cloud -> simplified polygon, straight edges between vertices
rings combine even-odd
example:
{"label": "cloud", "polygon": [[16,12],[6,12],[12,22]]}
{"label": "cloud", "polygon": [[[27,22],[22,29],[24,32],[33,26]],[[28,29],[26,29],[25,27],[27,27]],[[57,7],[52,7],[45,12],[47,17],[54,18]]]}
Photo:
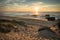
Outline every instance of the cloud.
{"label": "cloud", "polygon": [[19,4],[28,4],[28,5],[33,3],[40,2],[40,4],[42,4],[41,0],[0,0],[0,4],[12,4],[16,3]]}
{"label": "cloud", "polygon": [[[19,5],[27,5],[30,6],[34,4],[45,5],[43,7],[51,7],[51,6],[56,6],[56,5],[50,5],[51,3],[54,3],[57,2],[57,0],[0,0],[0,6],[19,6]],[[47,5],[47,4],[49,4]],[[59,1],[59,0],[58,0]],[[59,3],[59,2],[58,3]]]}
{"label": "cloud", "polygon": [[33,3],[40,2],[41,5],[42,3],[42,2],[46,4],[51,4],[60,3],[60,0],[0,0],[0,5],[1,3],[4,4],[11,4],[15,3],[20,4],[29,4]]}
{"label": "cloud", "polygon": [[43,7],[56,7],[58,5],[43,5]]}
{"label": "cloud", "polygon": [[21,2],[26,2],[26,0],[22,0]]}

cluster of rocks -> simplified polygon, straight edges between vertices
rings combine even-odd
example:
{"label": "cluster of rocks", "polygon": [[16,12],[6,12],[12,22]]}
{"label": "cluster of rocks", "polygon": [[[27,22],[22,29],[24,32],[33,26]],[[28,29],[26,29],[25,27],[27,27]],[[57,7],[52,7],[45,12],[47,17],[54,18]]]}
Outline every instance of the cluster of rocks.
{"label": "cluster of rocks", "polygon": [[8,33],[12,31],[14,29],[16,32],[18,30],[19,26],[22,26],[27,27],[27,26],[24,21],[16,22],[18,21],[12,20],[14,21],[4,20],[0,20],[0,32],[4,33]]}

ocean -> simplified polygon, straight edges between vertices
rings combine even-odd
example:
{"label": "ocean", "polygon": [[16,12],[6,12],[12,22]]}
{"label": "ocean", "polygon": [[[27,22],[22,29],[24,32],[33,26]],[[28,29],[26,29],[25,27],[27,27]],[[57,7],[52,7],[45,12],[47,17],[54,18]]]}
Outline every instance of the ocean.
{"label": "ocean", "polygon": [[[32,15],[34,14],[31,12],[0,12],[0,16],[8,16],[19,17],[34,17]],[[60,12],[39,12],[37,18],[45,18],[45,15],[48,14],[52,17],[55,17],[56,19],[59,18],[60,20]]]}

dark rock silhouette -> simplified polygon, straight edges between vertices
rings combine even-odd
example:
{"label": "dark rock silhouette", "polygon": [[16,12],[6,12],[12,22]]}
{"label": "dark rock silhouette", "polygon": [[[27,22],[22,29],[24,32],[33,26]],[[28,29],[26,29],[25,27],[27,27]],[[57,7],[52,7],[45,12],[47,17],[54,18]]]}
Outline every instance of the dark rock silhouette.
{"label": "dark rock silhouette", "polygon": [[47,18],[51,16],[48,14],[45,15],[46,19]]}
{"label": "dark rock silhouette", "polygon": [[55,17],[50,17],[49,13],[48,15],[47,13],[45,16],[48,21],[55,21]]}
{"label": "dark rock silhouette", "polygon": [[46,19],[50,20],[48,21],[55,21],[55,17],[50,17]]}

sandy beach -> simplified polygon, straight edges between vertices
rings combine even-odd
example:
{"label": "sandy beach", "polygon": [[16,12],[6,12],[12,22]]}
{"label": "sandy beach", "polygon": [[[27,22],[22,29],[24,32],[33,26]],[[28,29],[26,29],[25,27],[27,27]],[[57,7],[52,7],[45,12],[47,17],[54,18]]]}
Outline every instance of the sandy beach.
{"label": "sandy beach", "polygon": [[[12,27],[14,26],[14,27],[17,27],[17,29],[14,28],[12,28],[12,30],[9,33],[2,33],[2,32],[0,32],[0,40],[60,40],[60,38],[57,36],[57,34],[51,31],[49,28],[49,27],[52,27],[53,25],[56,24],[56,21],[47,21],[47,20],[35,19],[35,18],[24,18],[24,17],[19,17],[18,19],[17,17],[0,17],[0,19],[3,19],[3,20],[9,20],[11,22],[11,21],[14,22],[17,21],[17,24],[13,24],[13,23],[11,23],[13,26]],[[39,31],[40,28],[44,28],[45,27],[49,29],[43,30],[42,31]],[[20,23],[20,21],[23,21],[24,23],[23,25]],[[5,24],[9,24],[4,22],[4,23],[2,23],[2,24],[6,23]],[[25,25],[27,25],[26,27]],[[14,30],[16,30],[15,32]],[[19,24],[21,24],[19,25]],[[24,24],[26,24],[24,25]],[[1,20],[0,20],[1,21]],[[0,23],[1,24],[1,23]]]}

